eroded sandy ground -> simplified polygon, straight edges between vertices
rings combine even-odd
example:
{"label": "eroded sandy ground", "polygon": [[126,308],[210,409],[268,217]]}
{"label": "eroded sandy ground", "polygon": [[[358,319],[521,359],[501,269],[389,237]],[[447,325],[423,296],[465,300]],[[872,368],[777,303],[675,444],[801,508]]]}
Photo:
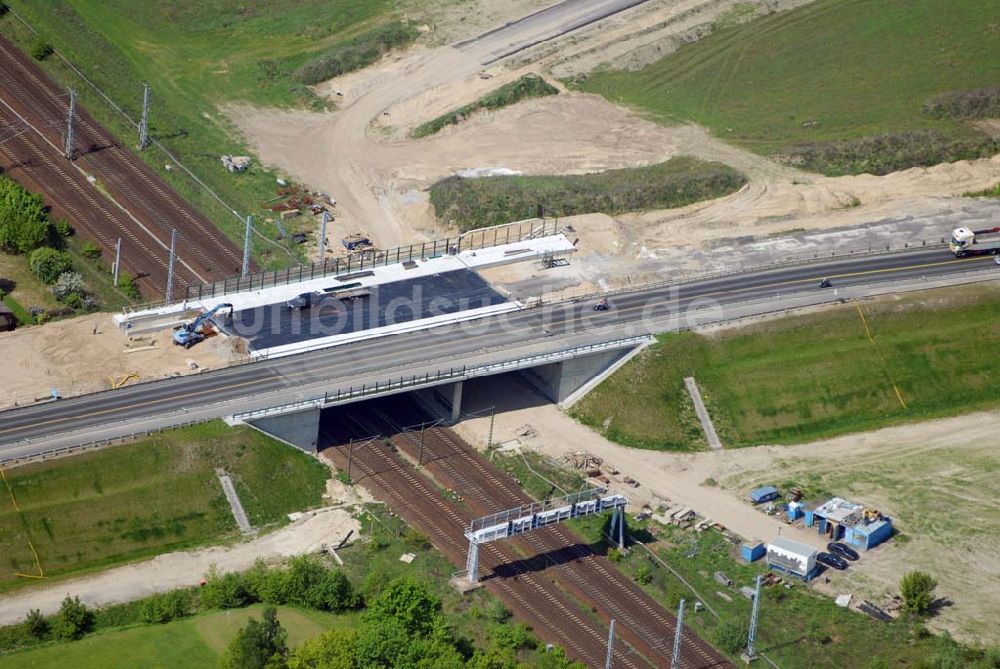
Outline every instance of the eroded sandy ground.
{"label": "eroded sandy ground", "polygon": [[513,65],[478,66],[475,51],[423,46],[389,56],[372,67],[316,87],[338,105],[338,110],[322,114],[234,106],[226,109],[264,162],[315,188],[332,193],[341,211],[329,234],[331,248],[342,235],[364,230],[383,247],[454,233],[454,226],[436,221],[425,190],[437,180],[463,170],[500,167],[528,174],[582,173],[659,162],[681,154],[727,163],[748,175],[749,185],[731,196],[679,209],[583,219],[573,225],[580,239],[580,261],[597,252],[606,256],[582,273],[612,276],[634,272],[633,262],[673,248],[702,249],[725,240],[768,237],[790,230],[845,228],[892,216],[919,217],[948,210],[959,211],[970,201],[959,196],[1000,182],[1000,158],[911,169],[881,177],[867,175],[831,178],[779,165],[761,156],[724,143],[696,125],[662,126],[594,95],[570,92],[476,115],[429,138],[411,141],[407,135],[414,126],[470,101],[521,74],[571,62],[584,70],[597,64],[597,56],[622,64],[617,48],[633,48],[653,35],[662,51],[704,33],[705,26],[732,8],[733,2],[650,2],[574,34],[527,51]]}
{"label": "eroded sandy ground", "polygon": [[0,333],[0,358],[4,362],[3,383],[0,387],[0,409],[29,404],[49,396],[53,388],[66,397],[106,389],[126,376],[136,374],[128,383],[190,373],[220,367],[241,356],[235,340],[222,336],[211,337],[188,350],[173,345],[170,330],[130,338],[115,326],[110,314],[101,313]]}
{"label": "eroded sandy ground", "polygon": [[[1000,530],[1000,484],[995,474],[1000,465],[996,428],[1000,413],[990,412],[898,427],[795,446],[767,446],[686,455],[635,449],[613,444],[542,399],[521,381],[515,391],[484,384],[466,387],[467,410],[497,405],[494,442],[515,442],[557,460],[567,453],[583,451],[599,456],[619,470],[610,488],[628,496],[634,507],[683,504],[748,538],[772,540],[778,533],[823,550],[826,542],[812,530],[789,526],[755,509],[745,499],[750,488],[818,473],[830,491],[877,508],[893,518],[907,539],[889,542],[866,554],[845,573],[832,573],[830,585],[817,580],[812,585],[832,595],[853,593],[855,603],[866,597],[879,604],[886,593],[897,593],[900,575],[911,569],[924,569],[939,579],[937,595],[953,602],[928,624],[965,640],[996,644],[1000,637],[995,621],[1000,618],[1000,581],[996,568],[996,538]],[[471,443],[484,446],[490,428],[488,415],[459,423],[456,430]],[[626,475],[641,482],[637,490],[621,482]],[[509,385],[509,378],[495,383]],[[712,478],[718,485],[705,485]]]}

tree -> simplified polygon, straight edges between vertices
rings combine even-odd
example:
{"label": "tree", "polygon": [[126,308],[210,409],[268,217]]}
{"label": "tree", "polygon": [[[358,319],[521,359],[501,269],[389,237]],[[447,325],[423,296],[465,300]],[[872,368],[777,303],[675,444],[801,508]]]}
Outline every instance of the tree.
{"label": "tree", "polygon": [[37,639],[42,639],[48,634],[50,627],[48,620],[42,615],[38,609],[31,609],[26,616],[25,625],[29,635]]}
{"label": "tree", "polygon": [[67,595],[61,604],[56,620],[54,631],[59,638],[68,639],[78,639],[88,632],[93,622],[93,615],[81,601],[78,597],[71,597]]}
{"label": "tree", "polygon": [[67,253],[43,246],[31,252],[28,257],[29,269],[46,284],[52,284],[64,273],[70,272],[72,268],[72,262],[70,257]]}
{"label": "tree", "polygon": [[403,624],[395,618],[378,618],[363,626],[357,636],[355,647],[355,660],[358,667],[385,667],[393,669],[411,669],[419,662],[421,654],[418,644],[414,643]]}
{"label": "tree", "polygon": [[229,645],[223,659],[223,666],[229,669],[274,669],[284,666],[288,655],[287,640],[287,633],[278,621],[275,607],[268,606],[263,609],[261,622],[252,617]]}
{"label": "tree", "polygon": [[356,665],[354,660],[357,632],[352,629],[335,629],[324,633],[317,637],[307,641],[292,651],[289,656],[288,663],[289,669],[355,669]]}
{"label": "tree", "polygon": [[25,190],[15,182],[5,177],[0,176],[0,248],[10,253],[21,254],[27,253],[46,244],[51,241],[51,228],[42,198]]}
{"label": "tree", "polygon": [[933,592],[937,585],[937,581],[928,573],[916,570],[906,573],[902,578],[900,584],[900,590],[903,601],[903,610],[919,615],[925,615],[929,613],[934,599]]}
{"label": "tree", "polygon": [[366,615],[371,620],[380,620],[391,618],[399,621],[408,634],[423,636],[431,632],[435,627],[436,620],[441,608],[441,601],[430,592],[426,585],[411,578],[400,578],[392,581],[386,587],[370,604]]}

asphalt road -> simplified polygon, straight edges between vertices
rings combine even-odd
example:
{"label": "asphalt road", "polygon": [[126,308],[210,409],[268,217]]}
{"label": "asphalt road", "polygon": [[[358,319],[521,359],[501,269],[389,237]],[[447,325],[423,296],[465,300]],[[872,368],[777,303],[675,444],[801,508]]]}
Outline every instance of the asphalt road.
{"label": "asphalt road", "polygon": [[[907,252],[808,264],[657,287],[612,297],[609,312],[594,312],[591,301],[560,303],[479,320],[474,330],[463,324],[443,326],[209,372],[193,376],[168,379],[0,413],[0,452],[22,439],[92,427],[120,420],[132,420],[228,399],[241,399],[267,392],[293,390],[307,384],[385,371],[398,378],[421,366],[438,363],[443,368],[463,365],[463,358],[489,351],[501,351],[513,359],[539,346],[584,335],[591,341],[611,340],[650,330],[650,322],[693,309],[713,305],[722,310],[745,302],[860,285],[986,269],[993,266],[993,257],[955,259],[942,247]],[[831,279],[834,288],[820,290],[818,283],[824,277]]]}
{"label": "asphalt road", "polygon": [[341,301],[330,295],[312,308],[299,310],[287,309],[284,302],[240,311],[233,315],[232,332],[248,339],[252,349],[259,350],[305,341],[310,339],[354,332],[503,303],[505,299],[477,274],[467,268],[373,286],[369,295],[350,301]]}

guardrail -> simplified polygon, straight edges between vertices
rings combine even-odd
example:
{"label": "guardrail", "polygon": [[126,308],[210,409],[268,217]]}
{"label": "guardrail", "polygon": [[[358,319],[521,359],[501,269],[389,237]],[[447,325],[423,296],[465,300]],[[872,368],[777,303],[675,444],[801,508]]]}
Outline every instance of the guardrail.
{"label": "guardrail", "polygon": [[[331,258],[318,262],[277,270],[262,271],[244,276],[231,276],[218,281],[187,287],[185,296],[186,300],[209,299],[223,295],[261,289],[335,275],[356,273],[378,267],[420,259],[432,258],[464,251],[492,247],[556,234],[558,230],[558,220],[528,219],[487,228],[470,231],[457,236],[383,250],[369,251],[345,257]],[[166,306],[166,302],[162,301],[124,308],[125,313]]]}
{"label": "guardrail", "polygon": [[460,368],[452,367],[446,371],[440,370],[434,374],[414,375],[372,384],[364,384],[359,388],[350,387],[346,390],[340,390],[282,405],[233,414],[233,420],[242,422],[259,418],[341,403],[381,394],[436,386],[453,380],[466,379],[490,375],[549,361],[559,361],[577,355],[598,351],[622,348],[643,343],[650,339],[650,335],[640,335],[545,353],[471,367],[464,366]]}
{"label": "guardrail", "polygon": [[[450,378],[455,379],[462,373],[467,378],[486,374],[470,374],[474,370],[500,369],[504,367],[510,369],[522,361],[547,357],[552,358],[562,355],[567,351],[584,349],[595,350],[602,348],[606,349],[624,346],[619,342],[630,341],[639,342],[648,340],[652,335],[640,335],[582,347],[521,358],[515,360],[463,369],[456,372],[454,367],[449,370]],[[138,430],[123,435],[93,440],[80,444],[52,449],[26,457],[5,458],[0,454],[0,465],[12,462],[24,462],[94,447],[154,433],[163,430]],[[811,305],[801,305],[781,306],[742,316],[724,316],[711,321],[687,323],[676,324],[677,331],[684,331],[707,325],[728,322],[736,322],[747,319],[792,312]],[[361,389],[352,389],[348,392],[360,393],[354,397],[374,394],[377,386],[379,393],[386,392],[390,384],[363,385]],[[998,280],[998,275],[993,269],[976,271],[977,276],[974,280],[965,283],[980,282]],[[316,402],[321,399],[326,404],[332,396],[334,403],[339,399],[347,399],[346,394],[342,391],[332,395],[328,393],[321,398],[317,397],[299,401],[293,404]],[[67,432],[43,437],[29,438],[16,442],[12,442],[8,447],[29,445],[35,442],[72,433]],[[164,429],[171,429],[206,422],[215,418],[207,418],[175,423]],[[776,297],[764,297],[746,301],[745,304],[762,303],[777,300],[780,306],[782,295]],[[108,427],[112,425],[131,422],[130,418],[89,427],[89,431]],[[913,283],[914,279],[902,279],[895,281],[881,281],[877,285],[897,285],[903,283]],[[433,377],[431,385],[435,385],[448,380],[443,372],[439,372]],[[409,388],[414,388],[413,382],[430,380],[430,374],[423,377],[411,376]],[[825,290],[824,296],[831,296],[825,302],[844,301],[857,298],[837,298]],[[164,416],[190,414],[190,409],[182,408]],[[231,403],[237,400],[227,400],[197,407],[201,409],[217,405]],[[113,391],[105,390],[90,394],[95,394]],[[851,288],[862,288],[865,283]],[[401,378],[396,384],[406,381]],[[404,387],[395,384],[394,388]],[[282,409],[284,405],[274,408]],[[236,417],[242,414],[232,414]]]}
{"label": "guardrail", "polygon": [[665,287],[734,276],[740,274],[758,273],[796,266],[805,265],[821,259],[837,260],[841,259],[888,255],[923,248],[946,247],[947,243],[942,238],[939,242],[923,240],[919,243],[910,244],[894,247],[888,245],[884,248],[849,249],[845,252],[832,252],[829,256],[815,253],[765,265],[748,266],[734,265],[729,269],[711,272],[681,272],[677,275],[661,281],[652,281],[633,283],[626,278],[621,280],[618,286],[611,286],[606,290],[582,289],[569,289],[538,296],[514,296],[519,299],[531,301],[533,305],[548,304],[555,302],[572,301],[590,297],[622,295]]}

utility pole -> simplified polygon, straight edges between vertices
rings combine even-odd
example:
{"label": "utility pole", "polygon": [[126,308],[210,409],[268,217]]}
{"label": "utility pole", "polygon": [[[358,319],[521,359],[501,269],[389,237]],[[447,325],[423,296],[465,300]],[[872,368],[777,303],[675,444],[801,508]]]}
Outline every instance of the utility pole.
{"label": "utility pole", "polygon": [[351,469],[354,441],[352,437],[349,441],[349,451],[348,458],[347,475],[348,483],[351,484],[353,483],[351,477]]}
{"label": "utility pole", "polygon": [[171,242],[168,266],[168,274],[166,292],[166,302],[169,303],[172,301],[173,285],[174,281],[174,269],[176,258],[176,246],[177,232],[174,228],[171,235]]}
{"label": "utility pole", "polygon": [[607,648],[605,669],[612,669],[613,651],[615,624],[615,619],[611,619],[610,625]]}
{"label": "utility pole", "polygon": [[684,610],[685,602],[684,598],[681,598],[678,611],[677,618],[673,651],[671,661],[670,669],[680,669],[680,654],[681,648]]}
{"label": "utility pole", "polygon": [[142,150],[149,144],[148,131],[148,118],[149,108],[150,88],[149,84],[144,82],[143,85],[143,105],[140,124],[139,125],[139,131],[138,150]]}
{"label": "utility pole", "polygon": [[74,138],[75,95],[75,89],[71,88],[69,92],[70,96],[66,133],[64,139],[64,155],[69,160],[73,160],[74,156],[73,144]]}
{"label": "utility pole", "polygon": [[252,223],[253,217],[249,214],[246,219],[246,223],[243,258],[241,276],[247,276],[249,273],[252,233]]}
{"label": "utility pole", "polygon": [[322,214],[322,219],[319,242],[318,257],[318,262],[323,262],[325,257],[326,243],[326,237],[327,225],[329,221],[329,213],[325,209]]}
{"label": "utility pole", "polygon": [[742,658],[748,663],[757,658],[756,638],[757,632],[762,577],[759,574],[756,578],[756,586],[753,601],[752,611],[748,635],[747,648]]}
{"label": "utility pole", "polygon": [[491,407],[491,412],[489,433],[487,445],[487,451],[492,450],[494,433],[495,417],[495,409],[496,409],[495,405]]}
{"label": "utility pole", "polygon": [[117,287],[119,279],[121,252],[121,240],[120,236],[117,240],[115,247],[115,259],[113,267],[113,284]]}
{"label": "utility pole", "polygon": [[424,435],[426,423],[424,421],[421,425],[419,446],[418,461],[418,467],[422,465],[422,457],[424,445]]}

